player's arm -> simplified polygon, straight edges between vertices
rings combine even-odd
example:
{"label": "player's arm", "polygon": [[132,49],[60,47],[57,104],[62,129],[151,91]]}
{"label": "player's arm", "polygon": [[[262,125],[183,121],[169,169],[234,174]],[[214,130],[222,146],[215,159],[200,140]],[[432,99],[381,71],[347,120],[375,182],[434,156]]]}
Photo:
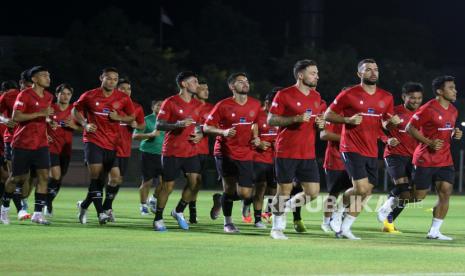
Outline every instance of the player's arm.
{"label": "player's arm", "polygon": [[53,115],[54,111],[52,107],[48,107],[38,112],[28,113],[23,113],[22,111],[15,109],[13,112],[12,117],[15,122],[21,122],[33,120],[40,117],[47,117],[51,115]]}
{"label": "player's arm", "polygon": [[110,118],[115,121],[118,121],[129,124],[133,121],[134,121],[135,117],[134,114],[128,115],[120,115],[116,110],[112,110],[109,115]]}
{"label": "player's arm", "polygon": [[437,151],[438,150],[443,147],[443,141],[439,139],[429,139],[422,134],[412,123],[408,123],[406,127],[407,132],[415,139],[420,142],[427,145],[432,149]]}
{"label": "player's arm", "polygon": [[337,134],[326,129],[324,129],[320,131],[320,139],[324,141],[331,141],[340,142],[341,135],[339,134]]}
{"label": "player's arm", "polygon": [[173,123],[167,122],[166,120],[158,119],[156,123],[156,128],[157,130],[168,131],[176,129],[183,128],[187,127],[193,124],[193,122],[194,122],[192,118],[187,118],[183,120],[179,120]]}
{"label": "player's arm", "polygon": [[324,119],[329,122],[334,123],[344,124],[359,125],[362,121],[363,118],[361,114],[358,113],[350,117],[345,117],[331,110],[331,108],[328,108],[325,113],[324,115]]}
{"label": "player's arm", "polygon": [[307,122],[310,120],[311,114],[309,113],[305,113],[300,115],[292,116],[282,116],[271,113],[269,113],[267,119],[267,123],[272,126],[284,127],[297,123]]}
{"label": "player's arm", "polygon": [[235,126],[228,129],[224,129],[218,128],[217,127],[205,124],[204,124],[203,128],[203,132],[207,134],[209,134],[215,136],[231,137],[235,136],[236,132]]}

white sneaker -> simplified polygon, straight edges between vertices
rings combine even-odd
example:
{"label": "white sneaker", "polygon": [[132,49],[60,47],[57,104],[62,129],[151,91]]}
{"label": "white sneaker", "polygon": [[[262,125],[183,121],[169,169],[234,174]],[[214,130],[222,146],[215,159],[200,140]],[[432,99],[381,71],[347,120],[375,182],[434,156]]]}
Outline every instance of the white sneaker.
{"label": "white sneaker", "polygon": [[337,211],[333,213],[329,224],[331,229],[335,232],[337,233],[341,231],[342,220],[343,216],[343,212],[341,212]]}
{"label": "white sneaker", "polygon": [[157,200],[153,195],[149,197],[148,204],[150,208],[150,210],[154,215],[156,212]]}
{"label": "white sneaker", "polygon": [[287,220],[286,213],[282,214],[284,215],[279,216],[273,215],[272,218],[272,228],[273,230],[277,230],[284,231],[286,228]]}
{"label": "white sneaker", "polygon": [[87,209],[81,208],[81,205],[82,201],[78,201],[77,203],[78,215],[79,222],[82,224],[86,224],[87,222]]}
{"label": "white sneaker", "polygon": [[332,232],[332,230],[330,224],[322,223],[321,225],[321,229],[326,233]]}
{"label": "white sneaker", "polygon": [[115,215],[112,209],[108,209],[110,210],[106,210],[105,213],[108,217],[107,221],[109,222],[113,222],[117,221],[115,219]]}
{"label": "white sneaker", "polygon": [[336,233],[336,237],[339,238],[346,238],[350,240],[361,240],[361,238],[357,237],[354,235],[353,234],[350,230],[349,228],[349,230],[338,232],[340,233]]}
{"label": "white sneaker", "polygon": [[391,197],[382,205],[378,211],[377,216],[377,218],[380,223],[384,223],[388,216],[392,211],[392,209],[393,197]]}
{"label": "white sneaker", "polygon": [[162,218],[161,220],[155,221],[154,220],[153,225],[154,231],[164,232],[168,230],[167,229],[163,220]]}
{"label": "white sneaker", "polygon": [[256,228],[262,229],[266,229],[268,227],[261,221],[260,221],[254,224],[255,229]]}
{"label": "white sneaker", "polygon": [[27,220],[31,218],[31,216],[26,210],[22,209],[18,212],[17,218],[18,216],[18,220],[22,221]]}
{"label": "white sneaker", "polygon": [[272,239],[281,240],[287,240],[288,238],[289,237],[285,236],[282,230],[271,230],[270,235]]}
{"label": "white sneaker", "polygon": [[4,224],[10,224],[9,215],[9,208],[5,208],[4,206],[1,206],[0,219],[1,223]]}
{"label": "white sneaker", "polygon": [[427,234],[426,238],[428,239],[445,240],[449,241],[453,240],[453,238],[446,236],[442,234],[438,231],[432,232],[431,231]]}
{"label": "white sneaker", "polygon": [[98,220],[100,225],[106,224],[106,222],[110,221],[110,216],[109,216],[105,213],[100,213],[98,216]]}
{"label": "white sneaker", "polygon": [[148,204],[141,204],[140,209],[140,213],[142,216],[146,216],[149,215],[149,209],[147,205]]}
{"label": "white sneaker", "polygon": [[53,215],[51,211],[50,213],[47,206],[45,206],[44,209],[44,214],[45,216],[50,218],[54,216]]}
{"label": "white sneaker", "polygon": [[49,225],[51,223],[44,218],[42,213],[40,212],[34,212],[31,218],[31,221],[34,223],[45,225]]}

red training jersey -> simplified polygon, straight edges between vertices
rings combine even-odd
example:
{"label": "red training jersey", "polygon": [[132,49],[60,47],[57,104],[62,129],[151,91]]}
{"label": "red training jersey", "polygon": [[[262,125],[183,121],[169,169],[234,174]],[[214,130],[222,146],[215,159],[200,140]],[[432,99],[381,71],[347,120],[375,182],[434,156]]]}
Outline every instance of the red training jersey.
{"label": "red training jersey", "polygon": [[[212,104],[208,103],[202,103],[202,104],[199,110],[200,116],[200,123],[201,124],[197,123],[197,127],[202,127],[208,117],[209,112],[210,113],[214,106]],[[198,154],[204,155],[208,155],[209,153],[209,142],[208,137],[206,134],[201,141],[196,145]]]}
{"label": "red training jersey", "polygon": [[264,150],[257,148],[255,149],[256,151],[254,159],[255,162],[258,162],[271,164],[273,163],[275,142],[277,135],[278,135],[279,127],[271,126],[267,123],[267,119],[268,113],[263,110],[261,110],[257,119],[258,131],[260,140],[268,142],[272,145],[266,149],[268,150]]}
{"label": "red training jersey", "polygon": [[[120,138],[119,136],[120,141],[116,147],[116,152],[117,150],[116,156],[126,158],[130,157],[131,153],[132,137],[133,129],[130,125],[126,123],[120,122]],[[144,117],[144,113],[143,109],[141,105],[133,101],[135,111],[134,116],[135,114],[135,120],[139,126],[145,123]]]}
{"label": "red training jersey", "polygon": [[[11,118],[12,117],[13,107],[17,97],[20,92],[20,91],[16,89],[12,89],[0,95],[0,113],[9,118]],[[11,143],[15,128],[8,128],[3,132],[4,143]]]}
{"label": "red training jersey", "polygon": [[417,140],[412,137],[406,130],[407,125],[414,113],[415,112],[408,109],[403,105],[399,105],[394,107],[394,114],[398,115],[402,122],[396,127],[389,131],[389,138],[396,138],[400,143],[394,147],[386,145],[384,153],[384,157],[391,155],[398,155],[403,156],[412,157],[415,149],[418,144]]}
{"label": "red training jersey", "polygon": [[57,127],[54,131],[49,124],[47,130],[48,134],[51,138],[49,145],[49,149],[50,153],[61,155],[65,155],[70,156],[72,149],[72,135],[74,130],[65,126],[65,121],[72,119],[71,111],[73,107],[71,104],[65,110],[61,110],[59,104],[51,104],[55,112],[50,118],[57,123]]}

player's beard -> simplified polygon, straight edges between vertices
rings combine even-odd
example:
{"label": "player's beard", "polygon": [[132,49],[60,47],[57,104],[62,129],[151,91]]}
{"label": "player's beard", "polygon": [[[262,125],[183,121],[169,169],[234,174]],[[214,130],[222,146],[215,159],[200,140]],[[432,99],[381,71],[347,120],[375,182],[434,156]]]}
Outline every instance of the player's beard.
{"label": "player's beard", "polygon": [[312,82],[304,80],[303,79],[302,83],[312,89],[316,87],[317,86],[317,82],[316,81],[312,83]]}
{"label": "player's beard", "polygon": [[374,81],[371,80],[367,78],[363,78],[362,80],[363,84],[368,85],[376,85],[378,83],[378,79],[377,79]]}

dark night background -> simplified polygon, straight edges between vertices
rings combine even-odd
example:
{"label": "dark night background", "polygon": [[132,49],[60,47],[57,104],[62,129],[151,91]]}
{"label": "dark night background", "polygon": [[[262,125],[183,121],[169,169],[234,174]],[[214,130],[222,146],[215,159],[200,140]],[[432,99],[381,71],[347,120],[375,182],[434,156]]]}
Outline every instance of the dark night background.
{"label": "dark night background", "polygon": [[[209,83],[211,103],[230,95],[225,82],[228,74],[238,70],[247,72],[252,83],[252,95],[261,98],[275,86],[288,86],[294,83],[291,71],[296,60],[306,58],[314,59],[319,63],[320,78],[318,89],[325,100],[332,101],[342,87],[360,82],[356,76],[356,65],[360,59],[370,57],[376,59],[380,68],[380,86],[392,92],[400,104],[400,87],[406,81],[419,81],[425,85],[425,101],[432,98],[431,81],[436,75],[447,74],[456,76],[459,94],[456,106],[460,109],[459,122],[464,120],[464,97],[461,92],[465,84],[465,15],[465,1],[402,1],[398,0],[382,1],[290,0],[225,1],[215,0],[193,1],[158,1],[147,2],[137,1],[111,5],[107,2],[70,1],[57,3],[9,1],[3,4],[0,20],[0,81],[18,78],[21,71],[39,64],[46,66],[52,75],[52,89],[63,82],[69,82],[75,89],[74,100],[83,92],[98,86],[100,70],[107,66],[116,66],[120,71],[120,75],[129,77],[133,85],[133,98],[144,106],[147,113],[151,99],[162,99],[177,92],[174,77],[180,70],[193,70]],[[160,24],[160,10],[162,6],[174,25]],[[324,152],[324,144],[319,142],[317,146],[320,153]],[[456,161],[458,151],[453,150]],[[163,33],[161,42],[160,25]]]}

